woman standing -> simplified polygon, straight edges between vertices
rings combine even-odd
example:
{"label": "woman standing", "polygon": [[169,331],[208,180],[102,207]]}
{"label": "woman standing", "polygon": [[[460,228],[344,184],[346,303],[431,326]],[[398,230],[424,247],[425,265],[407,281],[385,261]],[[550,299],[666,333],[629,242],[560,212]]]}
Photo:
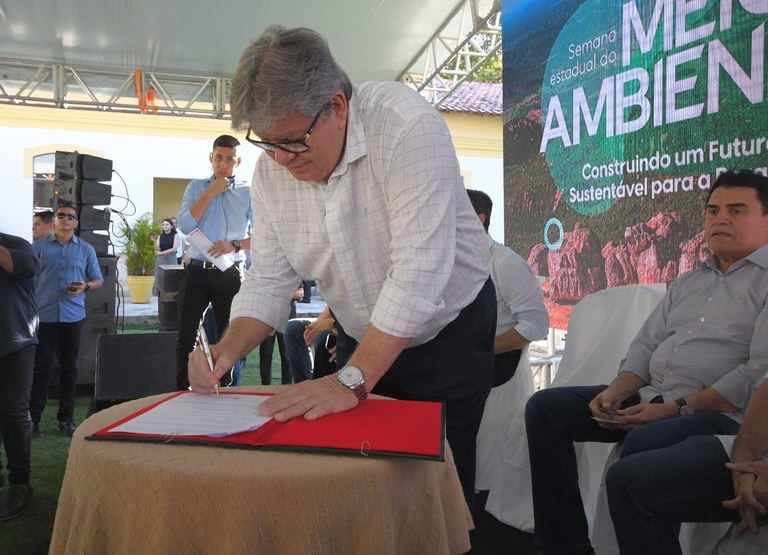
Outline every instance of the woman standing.
{"label": "woman standing", "polygon": [[160,265],[173,265],[177,264],[176,254],[179,243],[179,238],[174,225],[170,218],[164,218],[162,225],[162,233],[159,235],[153,235],[157,259],[156,263],[155,278],[155,284],[153,294],[157,294],[157,285],[159,277]]}

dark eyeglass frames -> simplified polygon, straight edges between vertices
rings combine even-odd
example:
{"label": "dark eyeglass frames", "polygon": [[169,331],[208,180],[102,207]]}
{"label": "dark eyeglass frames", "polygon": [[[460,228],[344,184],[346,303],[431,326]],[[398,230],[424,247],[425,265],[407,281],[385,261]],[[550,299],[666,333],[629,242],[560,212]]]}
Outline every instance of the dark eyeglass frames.
{"label": "dark eyeglass frames", "polygon": [[251,130],[250,126],[245,138],[248,142],[263,149],[268,152],[274,152],[277,148],[290,153],[302,153],[309,150],[307,143],[322,113],[327,107],[323,107],[317,112],[303,138],[295,140],[279,142],[274,142],[260,141],[250,138]]}
{"label": "dark eyeglass frames", "polygon": [[71,221],[76,220],[77,220],[77,216],[75,214],[71,214],[67,213],[57,212],[55,216],[59,219],[66,219]]}

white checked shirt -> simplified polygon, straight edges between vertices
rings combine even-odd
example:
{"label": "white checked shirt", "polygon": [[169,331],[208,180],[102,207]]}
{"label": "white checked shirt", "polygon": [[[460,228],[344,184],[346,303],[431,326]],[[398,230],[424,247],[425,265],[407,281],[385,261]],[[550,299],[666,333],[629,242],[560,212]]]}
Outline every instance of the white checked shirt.
{"label": "white checked shirt", "polygon": [[457,316],[460,310],[473,301],[489,275],[489,251],[485,232],[467,198],[449,132],[439,113],[419,95],[400,83],[365,83],[355,88],[349,103],[346,145],[342,159],[326,183],[298,181],[267,155],[259,158],[252,182],[251,201],[253,210],[252,265],[232,306],[231,317],[252,317],[282,331],[288,317],[288,300],[300,279],[313,279],[348,334],[359,340],[370,323],[389,335],[414,339],[414,346],[428,341]]}

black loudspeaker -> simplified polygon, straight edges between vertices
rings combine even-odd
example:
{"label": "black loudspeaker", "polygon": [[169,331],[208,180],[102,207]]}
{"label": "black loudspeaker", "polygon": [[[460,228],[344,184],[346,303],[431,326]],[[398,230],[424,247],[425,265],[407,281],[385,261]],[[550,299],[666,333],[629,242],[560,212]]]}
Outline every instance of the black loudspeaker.
{"label": "black loudspeaker", "polygon": [[107,181],[111,180],[112,172],[112,161],[110,160],[88,155],[84,155],[74,152],[56,151],[55,156],[55,172],[57,179],[75,179],[99,181]]}
{"label": "black loudspeaker", "polygon": [[53,187],[54,206],[61,204],[76,204],[79,212],[79,231],[94,230],[108,230],[110,222],[109,212],[105,210],[98,210],[93,206],[108,206],[111,202],[111,185],[98,182],[111,180],[112,170],[112,161],[105,159],[73,152],[55,151],[55,172]]}
{"label": "black loudspeaker", "polygon": [[177,390],[176,377],[176,359],[175,354],[176,332],[160,332],[156,333],[119,334],[102,335],[98,339],[96,354],[95,399],[97,402],[108,401],[124,401]]}
{"label": "black loudspeaker", "polygon": [[91,206],[83,206],[79,208],[79,231],[108,230],[111,218],[109,210],[105,209],[98,209]]}
{"label": "black loudspeaker", "polygon": [[179,264],[175,264],[171,265],[160,265],[156,285],[158,289],[167,292],[179,292],[181,281],[184,275],[184,266]]}
{"label": "black loudspeaker", "polygon": [[111,160],[101,158],[89,155],[80,155],[80,172],[79,177],[84,180],[103,181],[107,181],[111,180],[113,168],[113,164]]}
{"label": "black loudspeaker", "polygon": [[78,364],[78,376],[77,383],[85,385],[94,384],[95,380],[96,360],[96,347],[98,343],[98,338],[106,334],[115,334],[116,326],[114,319],[90,320],[86,317],[81,337]]}
{"label": "black loudspeaker", "polygon": [[82,239],[92,245],[98,257],[99,256],[103,256],[108,254],[109,250],[110,239],[109,235],[91,231],[82,231],[77,235]]}
{"label": "black loudspeaker", "polygon": [[77,200],[77,182],[73,179],[61,179],[57,173],[56,177],[53,182],[53,187],[52,194],[54,201],[52,205],[54,208],[59,204],[75,205]]}
{"label": "black loudspeaker", "polygon": [[[116,317],[117,273],[117,258],[113,256],[98,257],[99,266],[103,279],[103,286],[98,289],[88,291],[85,298],[86,320],[90,321],[103,320],[115,321]],[[91,347],[95,352],[95,344]]]}
{"label": "black loudspeaker", "polygon": [[76,178],[80,173],[78,161],[78,152],[56,151],[55,154],[55,172],[57,177],[65,178]]}
{"label": "black loudspeaker", "polygon": [[62,201],[67,203],[80,205],[109,205],[111,201],[111,185],[94,181],[69,178],[62,178],[57,175],[53,182],[53,195]]}
{"label": "black loudspeaker", "polygon": [[78,205],[109,205],[111,202],[111,185],[89,180],[82,180],[77,182],[76,191],[77,201]]}
{"label": "black loudspeaker", "polygon": [[90,291],[86,293],[85,303],[86,317],[80,345],[79,358],[78,384],[94,384],[95,378],[96,356],[96,349],[99,336],[106,334],[114,334],[116,329],[116,318],[115,314],[117,277],[117,257],[98,257],[98,263],[104,280],[102,288]]}
{"label": "black loudspeaker", "polygon": [[174,330],[178,329],[178,304],[177,299],[182,279],[185,271],[183,265],[160,265],[156,285],[158,292],[158,317],[161,329],[165,331]]}

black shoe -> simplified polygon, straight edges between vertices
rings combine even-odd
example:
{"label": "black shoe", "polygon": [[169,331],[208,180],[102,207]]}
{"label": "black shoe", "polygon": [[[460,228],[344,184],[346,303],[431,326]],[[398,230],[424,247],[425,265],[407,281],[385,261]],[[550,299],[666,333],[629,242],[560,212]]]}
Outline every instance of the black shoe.
{"label": "black shoe", "polygon": [[9,520],[19,515],[29,503],[33,492],[31,485],[27,484],[23,485],[11,485],[5,505],[0,513],[0,521]]}
{"label": "black shoe", "polygon": [[58,421],[58,430],[68,436],[72,437],[76,429],[76,427],[72,420],[67,420],[63,421]]}
{"label": "black shoe", "polygon": [[40,430],[40,426],[39,422],[33,422],[32,425],[32,434],[33,438],[41,438],[44,436],[43,435]]}

